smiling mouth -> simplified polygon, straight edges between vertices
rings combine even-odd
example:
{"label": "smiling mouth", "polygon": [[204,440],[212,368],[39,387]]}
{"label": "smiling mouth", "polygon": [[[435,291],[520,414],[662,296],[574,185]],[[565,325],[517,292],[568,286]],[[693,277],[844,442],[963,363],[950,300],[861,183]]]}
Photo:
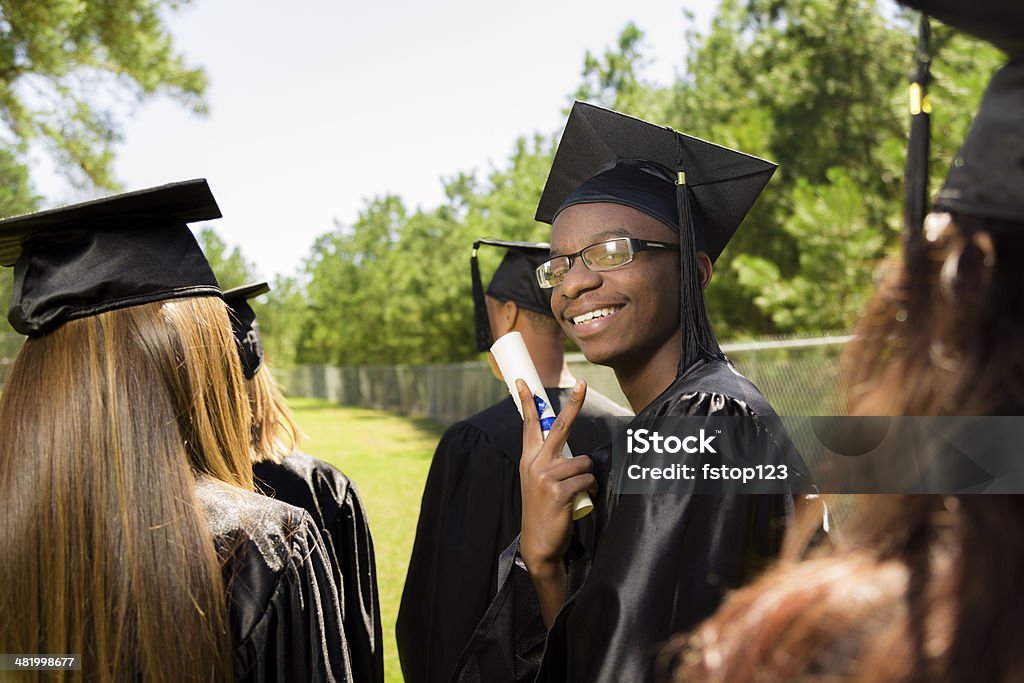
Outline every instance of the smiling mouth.
{"label": "smiling mouth", "polygon": [[612,316],[618,312],[624,306],[617,305],[597,309],[572,317],[571,320],[574,326],[582,325],[596,320]]}

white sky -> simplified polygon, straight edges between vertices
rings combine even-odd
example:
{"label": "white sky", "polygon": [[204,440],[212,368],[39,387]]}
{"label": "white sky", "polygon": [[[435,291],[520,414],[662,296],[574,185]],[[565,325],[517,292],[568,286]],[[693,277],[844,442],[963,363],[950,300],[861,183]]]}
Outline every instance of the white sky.
{"label": "white sky", "polygon": [[[351,224],[367,198],[390,192],[400,195],[409,207],[434,207],[444,199],[441,179],[505,164],[517,136],[559,131],[570,95],[579,85],[585,52],[604,53],[630,19],[646,34],[644,53],[654,61],[643,75],[652,82],[669,83],[684,64],[685,6],[695,14],[697,28],[706,30],[717,0],[526,0],[499,3],[485,0],[397,0],[379,3],[313,0],[193,0],[193,4],[171,15],[168,22],[177,46],[190,64],[204,67],[210,80],[207,95],[210,113],[203,118],[165,97],[139,107],[123,123],[124,141],[118,149],[114,175],[130,190],[193,177],[207,177],[225,217],[211,224],[230,245],[239,245],[263,276],[296,274],[316,237],[332,229],[335,220]],[[68,201],[71,191],[43,172],[33,177],[48,206]]]}

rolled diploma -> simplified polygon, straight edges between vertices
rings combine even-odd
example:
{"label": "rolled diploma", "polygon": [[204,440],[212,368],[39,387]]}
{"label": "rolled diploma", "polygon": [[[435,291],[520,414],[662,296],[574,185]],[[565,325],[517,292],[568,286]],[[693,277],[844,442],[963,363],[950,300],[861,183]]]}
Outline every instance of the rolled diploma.
{"label": "rolled diploma", "polygon": [[[546,439],[555,418],[555,414],[521,334],[517,332],[511,332],[496,340],[490,350],[496,361],[510,393],[522,417],[523,409],[515,384],[515,379],[522,379],[527,385],[533,395],[540,419],[543,437]],[[593,510],[593,504],[587,492],[581,492],[574,498],[573,519],[578,520],[584,517]],[[573,458],[571,451],[566,442],[561,453],[563,458]]]}

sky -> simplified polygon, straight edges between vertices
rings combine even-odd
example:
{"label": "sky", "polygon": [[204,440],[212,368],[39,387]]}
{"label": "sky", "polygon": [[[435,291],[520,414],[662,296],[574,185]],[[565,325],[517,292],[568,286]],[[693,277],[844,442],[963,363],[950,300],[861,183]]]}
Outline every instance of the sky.
{"label": "sky", "polygon": [[[195,177],[207,177],[225,218],[210,224],[229,245],[238,246],[264,278],[298,273],[317,236],[354,221],[367,199],[388,193],[398,194],[410,208],[433,208],[444,200],[442,180],[463,172],[485,172],[506,162],[518,136],[559,132],[572,93],[579,86],[585,52],[600,54],[615,44],[620,31],[632,20],[645,34],[644,53],[652,62],[642,75],[650,82],[668,84],[684,66],[688,9],[698,30],[706,31],[717,0],[523,0],[499,3],[476,0],[396,0],[384,3],[313,0],[196,0],[166,17],[175,44],[190,65],[204,67],[210,82],[205,96],[210,112],[203,117],[165,96],[137,106],[122,121],[123,142],[116,149],[115,175],[127,191]],[[46,160],[36,158],[34,182],[49,206],[83,198],[45,170]]]}

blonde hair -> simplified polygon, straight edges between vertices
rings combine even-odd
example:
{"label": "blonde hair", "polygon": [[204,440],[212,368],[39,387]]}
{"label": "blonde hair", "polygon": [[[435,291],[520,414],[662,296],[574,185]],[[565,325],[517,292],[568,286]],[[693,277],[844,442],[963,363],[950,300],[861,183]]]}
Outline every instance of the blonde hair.
{"label": "blonde hair", "polygon": [[[11,653],[80,653],[83,677],[90,680],[205,681],[230,679],[232,648],[221,568],[195,487],[198,473],[251,490],[252,478],[245,427],[250,415],[224,303],[213,297],[148,303],[71,321],[45,336],[27,339],[11,370],[0,403],[0,497],[7,507],[0,519],[0,546],[6,551],[0,574],[0,651]],[[63,679],[65,674],[50,671],[45,680]],[[41,672],[25,676],[40,681]]]}
{"label": "blonde hair", "polygon": [[251,441],[253,462],[272,461],[277,463],[297,450],[301,442],[302,434],[293,418],[282,393],[265,362],[264,362],[247,384],[250,405],[252,413]]}

